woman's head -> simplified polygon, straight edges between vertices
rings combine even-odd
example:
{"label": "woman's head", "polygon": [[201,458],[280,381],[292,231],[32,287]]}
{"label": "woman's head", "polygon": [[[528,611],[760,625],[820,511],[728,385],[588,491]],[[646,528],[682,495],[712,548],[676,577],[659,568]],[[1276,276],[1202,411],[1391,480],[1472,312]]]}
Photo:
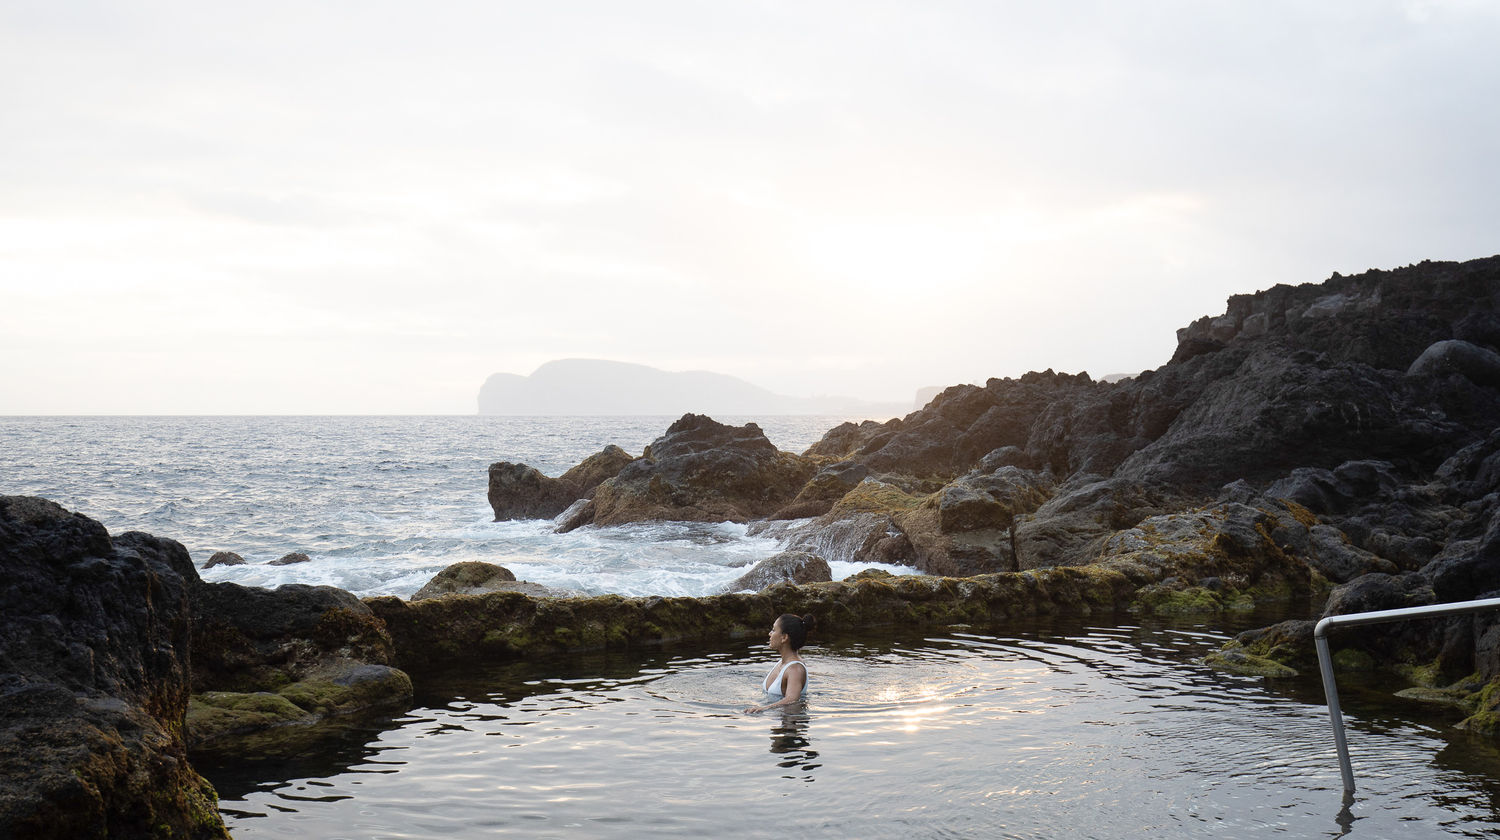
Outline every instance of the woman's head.
{"label": "woman's head", "polygon": [[805,644],[808,634],[816,628],[816,620],[814,616],[808,615],[799,616],[791,614],[784,614],[777,618],[773,625],[773,629],[786,635],[790,646],[793,651],[798,650]]}

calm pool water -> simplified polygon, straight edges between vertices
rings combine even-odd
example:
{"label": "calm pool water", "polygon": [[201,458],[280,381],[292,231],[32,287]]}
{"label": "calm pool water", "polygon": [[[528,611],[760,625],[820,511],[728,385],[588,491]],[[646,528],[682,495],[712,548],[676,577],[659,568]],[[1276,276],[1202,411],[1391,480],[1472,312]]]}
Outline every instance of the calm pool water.
{"label": "calm pool water", "polygon": [[738,709],[759,699],[757,684],[772,662],[758,644],[742,643],[729,650],[564,658],[523,662],[478,673],[421,675],[417,704],[407,715],[353,727],[338,741],[298,759],[215,766],[201,759],[235,838],[744,837],[948,838],[1479,837],[1500,833],[1500,754],[1492,741],[1453,731],[1452,718],[1387,698],[1385,692],[1341,677],[1359,792],[1345,808],[1321,690],[1313,680],[1274,681],[1228,675],[1194,664],[1228,635],[1185,624],[1118,627],[1040,625],[1004,634],[950,631],[902,639],[840,640],[807,650],[814,696],[801,714],[745,716]]}

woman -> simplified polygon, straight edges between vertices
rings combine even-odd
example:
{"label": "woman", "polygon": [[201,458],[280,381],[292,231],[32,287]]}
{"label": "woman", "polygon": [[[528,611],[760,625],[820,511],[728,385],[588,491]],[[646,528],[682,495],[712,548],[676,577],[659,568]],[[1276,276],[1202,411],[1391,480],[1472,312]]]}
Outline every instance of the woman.
{"label": "woman", "polygon": [[798,657],[798,650],[804,645],[807,635],[815,628],[816,620],[812,615],[800,616],[785,614],[775,620],[768,636],[768,646],[780,654],[780,660],[763,681],[763,688],[768,697],[776,698],[770,704],[747,707],[744,711],[749,714],[756,714],[771,709],[786,706],[800,700],[808,685],[808,675],[805,663]]}

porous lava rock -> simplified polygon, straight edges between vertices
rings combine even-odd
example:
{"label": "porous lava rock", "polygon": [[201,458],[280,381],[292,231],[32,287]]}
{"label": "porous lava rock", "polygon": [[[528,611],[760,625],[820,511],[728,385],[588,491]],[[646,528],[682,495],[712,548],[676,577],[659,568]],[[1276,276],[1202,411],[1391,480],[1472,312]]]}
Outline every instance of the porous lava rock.
{"label": "porous lava rock", "polygon": [[246,561],[242,556],[234,552],[224,551],[220,551],[214,553],[204,565],[202,569],[206,570],[221,565],[228,566],[243,565]]}
{"label": "porous lava rock", "polygon": [[865,465],[851,461],[841,461],[819,469],[785,508],[780,509],[771,515],[770,519],[795,519],[820,516],[830,510],[837,501],[870,475],[870,469]]}
{"label": "porous lava rock", "polygon": [[136,532],[111,537],[100,523],[39,498],[0,496],[0,714],[0,836],[21,838],[140,837],[227,838],[212,787],[189,766],[181,733],[190,690],[191,591],[199,579],[187,552],[179,543]]}
{"label": "porous lava rock", "polygon": [[[915,565],[917,561],[916,551],[909,538],[891,515],[883,513],[853,512],[838,514],[831,513],[773,535],[792,547],[813,553],[832,561],[857,564],[872,563],[891,565]],[[766,535],[773,536],[768,529]]]}
{"label": "porous lava rock", "polygon": [[1075,475],[1058,487],[1052,496],[1033,513],[1020,516],[1015,526],[1015,561],[1021,569],[1063,565],[1079,565],[1089,563],[1097,557],[1105,541],[1117,531],[1132,527],[1148,517],[1167,513],[1181,506],[1177,499],[1161,488],[1124,479],[1082,473]]}
{"label": "porous lava rock", "polygon": [[1274,517],[1266,511],[1241,504],[1225,503],[1194,510],[1154,516],[1113,535],[1104,542],[1094,565],[1124,573],[1138,585],[1132,605],[1135,609],[1152,614],[1210,613],[1251,610],[1261,603],[1309,599],[1315,592],[1315,579],[1306,562],[1281,550],[1270,537],[1268,525]]}
{"label": "porous lava rock", "polygon": [[819,468],[815,460],[778,450],[754,422],[738,427],[721,424],[706,416],[689,414],[676,421],[634,461],[595,489],[593,524],[602,526],[657,520],[742,522],[770,515],[792,500]]}
{"label": "porous lava rock", "polygon": [[805,551],[792,550],[779,553],[757,563],[746,573],[725,587],[725,592],[759,591],[779,583],[799,584],[832,580],[828,562],[816,554]]}
{"label": "porous lava rock", "polygon": [[546,476],[533,467],[513,462],[498,462],[490,465],[487,496],[496,521],[520,519],[549,519],[557,516],[579,500],[589,498],[600,483],[616,475],[635,459],[618,446],[609,445],[556,478]]}

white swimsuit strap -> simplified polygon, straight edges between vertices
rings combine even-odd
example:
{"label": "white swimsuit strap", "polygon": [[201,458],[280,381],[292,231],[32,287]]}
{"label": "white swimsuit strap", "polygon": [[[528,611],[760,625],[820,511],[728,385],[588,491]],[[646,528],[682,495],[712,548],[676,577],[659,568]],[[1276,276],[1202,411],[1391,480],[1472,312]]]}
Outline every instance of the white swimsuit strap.
{"label": "white swimsuit strap", "polygon": [[786,668],[794,664],[802,666],[806,675],[806,664],[800,660],[791,660],[774,668],[763,685],[763,689],[769,692],[774,690],[777,694],[781,693],[780,686]]}

